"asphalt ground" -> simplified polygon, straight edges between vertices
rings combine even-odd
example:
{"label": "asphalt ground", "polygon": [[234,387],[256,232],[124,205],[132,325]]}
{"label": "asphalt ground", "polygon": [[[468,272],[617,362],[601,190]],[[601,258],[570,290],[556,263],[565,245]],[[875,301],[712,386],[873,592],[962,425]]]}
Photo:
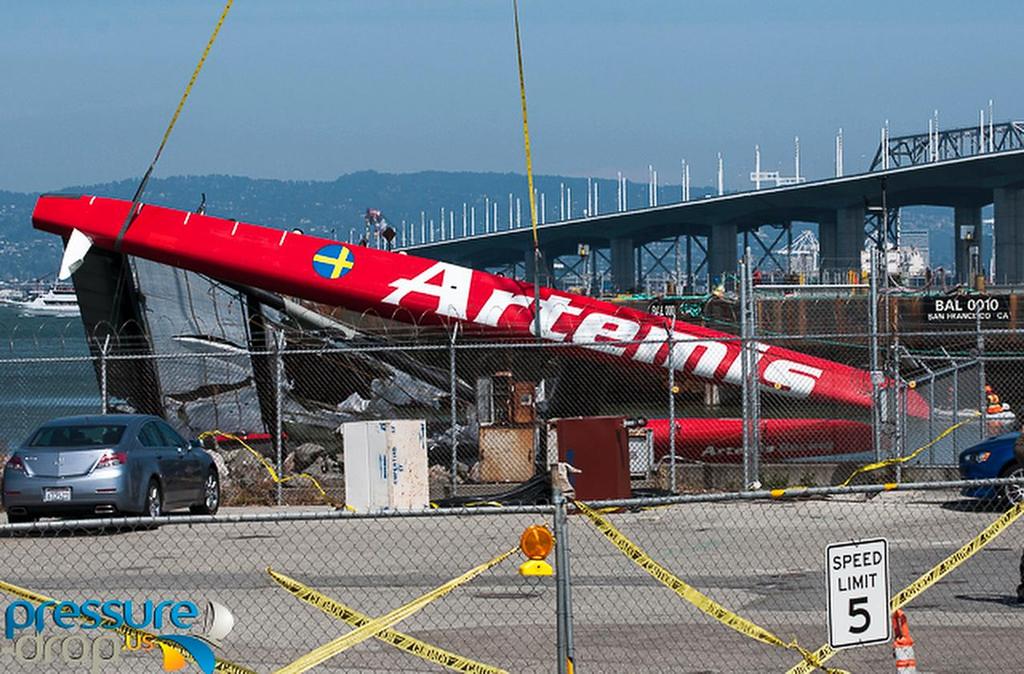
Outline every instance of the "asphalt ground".
{"label": "asphalt ground", "polygon": [[[107,599],[219,601],[231,609],[238,623],[218,649],[219,655],[266,673],[345,633],[349,628],[280,590],[265,572],[268,565],[372,616],[380,616],[515,545],[524,526],[548,521],[548,515],[501,514],[480,516],[161,526],[157,529],[118,532],[90,530],[0,537],[0,579],[62,599]],[[620,530],[678,576],[732,610],[783,638],[813,650],[827,640],[825,605],[825,546],[836,541],[882,537],[890,541],[892,591],[901,589],[983,529],[1001,512],[947,492],[892,493],[866,499],[862,496],[780,502],[746,502],[687,504],[608,516]],[[794,653],[753,641],[716,623],[644,573],[605,540],[582,515],[570,517],[574,642],[578,672],[782,672],[800,660]],[[1024,524],[1019,522],[906,608],[921,672],[1022,671],[1020,638],[1024,609],[1016,603]],[[395,627],[427,642],[511,672],[555,672],[555,589],[553,579],[524,579],[516,572],[522,556],[516,555]],[[445,671],[373,639],[356,646],[313,671],[330,672]],[[20,662],[0,651],[0,672],[160,672],[160,657],[151,653],[122,653],[120,661],[69,664],[55,651],[51,662]],[[885,645],[844,650],[829,664],[852,671],[893,671],[892,650]],[[52,625],[42,636],[63,635]],[[225,514],[267,509],[237,508]]]}

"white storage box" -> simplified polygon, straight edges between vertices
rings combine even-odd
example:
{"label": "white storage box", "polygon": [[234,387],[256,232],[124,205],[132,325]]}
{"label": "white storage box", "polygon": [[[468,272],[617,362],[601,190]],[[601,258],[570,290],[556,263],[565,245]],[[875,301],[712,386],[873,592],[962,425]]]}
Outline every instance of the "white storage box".
{"label": "white storage box", "polygon": [[344,445],[344,464],[346,503],[358,512],[423,509],[429,506],[429,497],[425,422],[421,420],[384,420],[345,423],[343,427]]}
{"label": "white storage box", "polygon": [[628,435],[630,470],[631,477],[648,477],[652,474],[654,466],[654,451],[653,432],[650,428],[629,429]]}

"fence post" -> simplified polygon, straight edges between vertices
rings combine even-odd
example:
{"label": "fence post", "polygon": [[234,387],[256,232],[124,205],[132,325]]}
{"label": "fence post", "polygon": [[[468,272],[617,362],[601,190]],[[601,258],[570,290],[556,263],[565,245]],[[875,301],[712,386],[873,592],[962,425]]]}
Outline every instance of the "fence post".
{"label": "fence post", "polygon": [[559,467],[557,463],[552,468],[552,499],[554,507],[554,528],[556,568],[556,602],[557,636],[556,645],[559,674],[567,674],[571,673],[570,663],[574,661],[574,650],[573,646],[571,586],[569,564],[569,544],[565,496],[559,487],[556,475]]}
{"label": "fence post", "polygon": [[747,260],[745,254],[738,264],[741,281],[739,285],[740,335],[740,349],[742,388],[741,393],[742,417],[743,482],[743,488],[748,489],[751,482],[751,467],[749,423],[750,419],[749,380],[750,374],[746,351],[747,324],[746,295],[746,268]]}
{"label": "fence post", "polygon": [[676,314],[674,309],[668,337],[668,353],[667,357],[669,381],[669,452],[670,474],[670,490],[674,495],[677,491],[677,485],[676,428],[675,391],[675,370],[672,357],[674,334],[676,322]]}
{"label": "fence post", "polygon": [[747,276],[749,313],[748,318],[748,339],[747,343],[748,367],[751,372],[750,390],[751,400],[751,443],[754,462],[754,476],[758,488],[760,487],[761,413],[760,397],[761,391],[758,361],[758,344],[756,340],[758,321],[758,305],[753,280],[752,257],[749,247],[745,252],[748,262],[748,272]]}
{"label": "fence post", "polygon": [[[959,381],[961,365],[957,362],[954,372],[952,388],[953,388],[952,395],[953,402],[952,407],[952,422],[957,424],[960,420],[959,405]],[[958,441],[959,429],[952,433],[953,456],[954,460],[959,456]]]}
{"label": "fence post", "polygon": [[901,428],[900,432],[901,444],[901,456],[906,456],[907,452],[908,426],[908,414],[909,396],[910,388],[908,383],[903,383],[903,393],[900,399],[901,406],[899,411]]}
{"label": "fence post", "polygon": [[[893,411],[893,427],[895,438],[893,456],[901,457],[906,455],[905,434],[905,418],[906,400],[909,389],[902,379],[900,371],[900,354],[898,348],[894,348],[893,352],[894,358],[894,368],[893,387],[894,392]],[[903,462],[895,464],[895,482],[903,482]]]}
{"label": "fence post", "polygon": [[872,246],[870,250],[869,299],[869,326],[870,330],[869,363],[871,386],[873,438],[875,461],[881,460],[882,444],[882,404],[880,386],[884,381],[884,377],[880,371],[879,366],[878,302],[879,298],[877,277],[879,265],[876,247]]}
{"label": "fence post", "polygon": [[[931,442],[935,436],[934,426],[935,418],[935,389],[938,384],[935,374],[925,361],[920,362],[927,373],[927,378],[928,382],[927,386],[929,401],[928,432],[928,441]],[[928,463],[934,466],[935,462],[934,453],[935,448],[932,444],[928,450]],[[920,388],[923,378],[918,378],[918,388]]]}
{"label": "fence post", "polygon": [[[891,351],[892,387],[893,394],[889,398],[889,415],[890,423],[895,439],[892,456],[902,456],[906,455],[903,409],[904,398],[907,394],[907,387],[901,372],[901,350],[898,325],[894,331]],[[895,469],[897,482],[902,481],[903,463],[897,463]]]}
{"label": "fence post", "polygon": [[[283,356],[283,336],[278,330],[274,331],[273,347],[275,380],[275,420],[274,441],[276,456],[276,470],[279,478],[282,474],[283,464],[283,424],[282,420],[283,412],[284,377]],[[283,502],[282,483],[279,479],[276,484],[276,502],[279,507]]]}
{"label": "fence post", "polygon": [[101,414],[107,415],[109,407],[108,382],[108,366],[107,359],[109,348],[110,336],[106,335],[102,346],[100,350],[99,360],[100,378]]}
{"label": "fence post", "polygon": [[986,374],[984,357],[985,345],[985,341],[981,326],[981,308],[976,308],[976,344],[978,363],[980,408],[979,439],[983,441],[986,435],[988,407],[988,398],[986,388]]}
{"label": "fence post", "polygon": [[456,363],[456,342],[459,324],[455,323],[453,327],[450,339],[450,360],[449,365],[450,373],[450,407],[451,453],[451,495],[455,496],[457,492],[457,468],[458,464],[457,451],[457,386]]}
{"label": "fence post", "polygon": [[742,387],[742,413],[743,471],[744,489],[759,488],[759,469],[757,453],[758,448],[757,437],[758,420],[755,408],[759,377],[756,364],[756,360],[753,356],[754,346],[750,340],[752,332],[751,319],[752,288],[751,259],[750,252],[748,247],[739,265],[740,276],[739,285],[740,322],[741,333],[740,348]]}

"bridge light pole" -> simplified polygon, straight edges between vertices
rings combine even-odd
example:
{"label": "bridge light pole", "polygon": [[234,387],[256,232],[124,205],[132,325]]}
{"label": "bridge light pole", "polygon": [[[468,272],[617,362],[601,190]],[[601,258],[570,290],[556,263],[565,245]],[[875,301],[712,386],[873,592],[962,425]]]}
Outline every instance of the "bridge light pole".
{"label": "bridge light pole", "polygon": [[885,123],[881,130],[881,142],[880,144],[882,156],[882,169],[886,171],[889,167],[889,148],[888,144],[889,132],[889,121],[885,119]]}
{"label": "bridge light pole", "polygon": [[994,152],[994,119],[993,100],[989,99],[988,107],[989,113],[989,152]]}
{"label": "bridge light pole", "polygon": [[721,196],[724,194],[724,166],[721,152],[719,151],[718,156],[717,183],[718,195]]}
{"label": "bridge light pole", "polygon": [[835,177],[842,177],[844,174],[843,139],[843,131],[840,126],[835,141]]}

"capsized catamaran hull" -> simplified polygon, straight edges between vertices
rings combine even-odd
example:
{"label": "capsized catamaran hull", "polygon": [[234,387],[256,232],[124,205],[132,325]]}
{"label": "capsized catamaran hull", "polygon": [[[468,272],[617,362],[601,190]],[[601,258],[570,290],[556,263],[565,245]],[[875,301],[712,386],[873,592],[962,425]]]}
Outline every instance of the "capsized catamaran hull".
{"label": "capsized catamaran hull", "polygon": [[[69,239],[62,270],[71,271],[92,244],[229,281],[359,311],[371,311],[393,319],[419,323],[459,323],[470,328],[528,337],[534,330],[534,290],[531,284],[444,262],[346,244],[316,237],[140,203],[119,247],[115,242],[132,204],[128,201],[91,196],[45,195],[38,199],[33,215],[34,227]],[[672,325],[670,319],[548,288],[540,288],[540,334],[545,341],[569,343],[642,366],[672,368],[681,373],[711,382],[736,385],[743,381],[739,342],[735,336],[677,320],[670,355],[667,340]],[[843,364],[758,342],[755,356],[758,382],[766,391],[790,397],[869,408],[872,400],[869,373]],[[912,416],[927,416],[928,404],[916,392],[910,391],[907,408]]]}

